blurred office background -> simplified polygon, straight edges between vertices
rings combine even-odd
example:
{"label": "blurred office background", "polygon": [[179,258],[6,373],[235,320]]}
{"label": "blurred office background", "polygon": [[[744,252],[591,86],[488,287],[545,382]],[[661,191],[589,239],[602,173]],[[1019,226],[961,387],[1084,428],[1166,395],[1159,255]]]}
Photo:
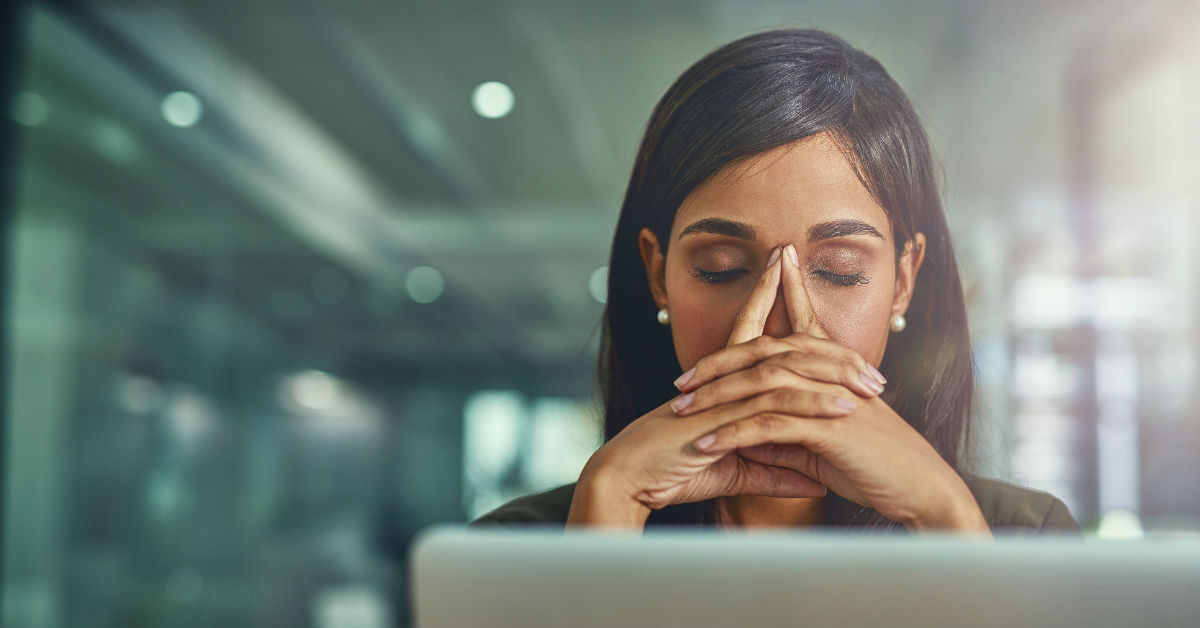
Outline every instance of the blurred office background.
{"label": "blurred office background", "polygon": [[1197,414],[1200,199],[1200,10],[1196,3],[1022,2],[447,2],[208,0],[5,4],[0,38],[9,50],[5,110],[5,384],[2,614],[4,625],[170,626],[215,625],[382,626],[406,623],[404,548],[423,525],[469,519],[514,496],[571,481],[599,441],[593,373],[609,239],[641,130],[657,98],[684,68],[721,43],[766,27],[815,26],[831,30],[878,57],[915,101],[944,164],[947,206],[967,284],[981,386],[975,458],[982,473],[1059,494],[1093,536],[1198,535],[1200,519],[1200,418]]}

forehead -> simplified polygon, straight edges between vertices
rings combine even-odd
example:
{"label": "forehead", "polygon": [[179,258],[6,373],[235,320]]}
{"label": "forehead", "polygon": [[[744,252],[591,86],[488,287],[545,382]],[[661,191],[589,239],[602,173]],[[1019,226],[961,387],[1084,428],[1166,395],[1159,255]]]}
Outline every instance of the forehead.
{"label": "forehead", "polygon": [[721,218],[748,223],[771,241],[768,245],[799,241],[812,225],[836,219],[857,219],[872,225],[890,242],[892,235],[888,217],[856,175],[850,162],[826,132],[769,151],[718,173],[694,189],[677,211],[670,237],[675,240],[683,228],[695,221],[706,218]]}

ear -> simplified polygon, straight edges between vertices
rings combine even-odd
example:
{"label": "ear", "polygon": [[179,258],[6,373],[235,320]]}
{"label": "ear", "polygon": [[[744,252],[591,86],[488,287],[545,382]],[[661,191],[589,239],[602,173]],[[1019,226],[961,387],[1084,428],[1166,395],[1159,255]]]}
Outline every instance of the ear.
{"label": "ear", "polygon": [[910,304],[917,276],[924,259],[926,239],[923,233],[917,232],[906,245],[898,263],[894,297],[891,311],[892,315],[904,315]]}
{"label": "ear", "polygon": [[638,235],[639,250],[646,270],[649,288],[656,305],[660,308],[666,308],[668,304],[665,276],[665,258],[662,252],[658,238],[650,228],[642,228]]}

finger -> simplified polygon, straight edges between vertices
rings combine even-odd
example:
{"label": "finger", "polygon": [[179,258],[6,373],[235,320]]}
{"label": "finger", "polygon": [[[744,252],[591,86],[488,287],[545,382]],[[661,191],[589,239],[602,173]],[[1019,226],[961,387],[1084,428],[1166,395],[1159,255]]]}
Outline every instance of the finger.
{"label": "finger", "polygon": [[741,483],[734,491],[730,491],[727,495],[760,495],[776,497],[819,497],[827,495],[827,488],[795,469],[758,463],[751,460],[739,460]]}
{"label": "finger", "polygon": [[[816,389],[780,388],[763,393],[746,400],[724,404],[690,416],[681,422],[692,435],[692,441],[701,436],[757,416],[776,417],[780,422],[789,419],[818,419],[825,422],[835,421],[852,413],[859,404],[851,398],[854,394],[844,391],[844,396]],[[826,384],[815,384],[813,388],[824,387],[834,390],[841,388]],[[774,421],[774,418],[767,418],[763,421]]]}
{"label": "finger", "polygon": [[832,394],[850,392],[863,397],[874,397],[884,389],[869,371],[864,370],[857,364],[839,358],[797,351],[786,351],[772,356],[750,367],[711,381],[676,399],[671,407],[679,415],[693,414],[722,404],[746,399],[770,390],[787,387],[796,388],[811,387],[815,384],[834,384],[836,387],[820,386],[818,390]]}
{"label": "finger", "polygon": [[730,346],[742,343],[762,335],[768,318],[778,292],[782,251],[779,247],[773,250],[767,267],[743,308],[738,313],[733,330],[727,343]]}
{"label": "finger", "polygon": [[821,484],[819,459],[821,458],[804,447],[792,445],[764,444],[738,449],[737,454],[747,460],[770,466],[793,469]]}
{"label": "finger", "polygon": [[795,346],[797,351],[821,355],[846,362],[853,365],[862,373],[867,373],[882,386],[888,382],[879,371],[856,351],[835,341],[801,332],[783,339]]}
{"label": "finger", "polygon": [[676,380],[676,386],[683,392],[690,392],[709,382],[747,368],[780,354],[796,351],[818,355],[852,364],[861,373],[867,373],[880,385],[886,384],[886,379],[870,364],[855,351],[834,341],[800,333],[781,339],[765,336],[760,336],[748,342],[720,350],[700,360],[693,368]]}
{"label": "finger", "polygon": [[693,441],[693,446],[698,452],[715,455],[741,448],[746,448],[764,444],[784,444],[801,445],[813,450],[819,450],[821,440],[828,437],[829,429],[835,429],[841,422],[802,417],[776,412],[760,412],[726,424]]}
{"label": "finger", "polygon": [[789,244],[781,257],[785,258],[782,273],[782,281],[786,306],[793,332],[803,332],[821,338],[829,337],[814,315],[808,293],[799,266],[798,254],[794,245]]}
{"label": "finger", "polygon": [[876,376],[877,371],[853,351],[836,352],[832,355],[804,351],[794,350],[777,354],[759,363],[755,368],[777,366],[788,370],[808,380],[841,385],[863,397],[873,397],[883,392],[883,385]]}
{"label": "finger", "polygon": [[760,335],[749,340],[720,350],[703,358],[691,369],[679,377],[675,382],[676,387],[683,391],[693,390],[704,383],[733,372],[747,368],[775,354],[796,348],[796,344],[789,340],[764,335]]}

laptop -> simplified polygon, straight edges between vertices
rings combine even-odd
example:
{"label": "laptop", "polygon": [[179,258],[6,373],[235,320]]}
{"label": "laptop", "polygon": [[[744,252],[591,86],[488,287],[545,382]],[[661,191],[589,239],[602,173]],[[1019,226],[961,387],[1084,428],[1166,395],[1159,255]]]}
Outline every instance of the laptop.
{"label": "laptop", "polygon": [[1193,540],[1086,541],[1076,538],[999,538],[994,541],[948,536],[893,537],[858,533],[788,532],[651,531],[643,535],[542,529],[513,531],[442,526],[423,533],[414,544],[409,567],[415,625],[420,628],[475,626],[672,626],[696,628],[715,626],[1074,626],[1092,628],[1111,626],[1200,626],[1200,542]]}

